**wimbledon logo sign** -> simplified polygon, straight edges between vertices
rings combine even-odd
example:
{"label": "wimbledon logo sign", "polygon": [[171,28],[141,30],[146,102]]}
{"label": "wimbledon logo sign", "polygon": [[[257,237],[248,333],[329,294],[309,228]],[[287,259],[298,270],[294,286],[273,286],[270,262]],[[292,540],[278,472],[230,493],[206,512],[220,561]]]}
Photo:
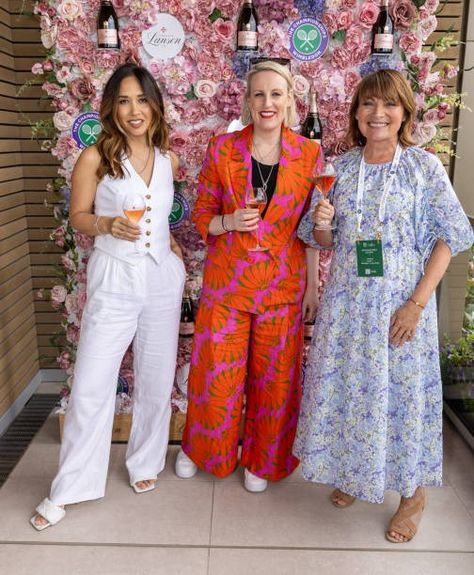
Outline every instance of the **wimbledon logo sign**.
{"label": "wimbledon logo sign", "polygon": [[189,217],[190,209],[189,205],[185,197],[179,192],[175,192],[174,199],[172,207],[171,212],[168,219],[171,231],[179,228],[183,221]]}
{"label": "wimbledon logo sign", "polygon": [[288,32],[290,43],[289,51],[294,58],[304,61],[308,61],[320,58],[324,53],[328,47],[329,39],[328,33],[324,25],[314,18],[306,17],[294,21],[289,27]]}
{"label": "wimbledon logo sign", "polygon": [[75,120],[71,130],[72,136],[80,149],[85,148],[96,143],[101,130],[101,126],[98,112],[87,112],[79,115]]}

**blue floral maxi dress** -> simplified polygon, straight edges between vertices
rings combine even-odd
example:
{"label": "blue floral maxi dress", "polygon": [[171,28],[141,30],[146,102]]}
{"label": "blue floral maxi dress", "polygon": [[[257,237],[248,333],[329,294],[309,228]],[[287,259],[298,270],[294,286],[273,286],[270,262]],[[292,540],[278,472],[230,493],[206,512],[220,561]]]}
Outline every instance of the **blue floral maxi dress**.
{"label": "blue floral maxi dress", "polygon": [[[453,255],[469,247],[473,240],[472,230],[439,159],[415,146],[404,150],[387,201],[385,219],[382,230],[384,277],[358,277],[355,246],[357,225],[356,210],[357,184],[361,155],[361,149],[353,149],[337,161],[337,181],[331,193],[336,215],[335,248],[328,279],[318,313],[306,370],[301,411],[294,451],[301,461],[303,477],[310,481],[330,484],[355,497],[372,502],[382,503],[385,490],[395,490],[405,497],[412,496],[418,485],[440,485],[442,480],[442,394],[438,354],[437,315],[435,297],[431,298],[421,316],[414,339],[397,348],[388,343],[390,317],[412,294],[423,273],[423,267],[437,239],[445,241]],[[378,213],[384,180],[390,168],[389,164],[366,165],[362,228],[363,239],[373,239],[378,226]],[[317,248],[312,233],[312,208],[300,223],[298,234],[303,241]],[[320,199],[315,194],[313,205]]]}

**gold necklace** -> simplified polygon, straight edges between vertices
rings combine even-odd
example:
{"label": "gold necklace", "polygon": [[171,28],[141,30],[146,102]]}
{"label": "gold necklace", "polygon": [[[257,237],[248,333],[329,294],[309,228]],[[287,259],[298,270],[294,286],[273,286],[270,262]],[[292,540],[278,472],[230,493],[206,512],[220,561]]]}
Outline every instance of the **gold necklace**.
{"label": "gold necklace", "polygon": [[280,139],[273,145],[272,145],[265,155],[261,153],[254,139],[253,142],[253,147],[254,149],[257,153],[260,159],[261,163],[265,163],[265,160],[272,154],[275,149],[280,147],[281,143]]}
{"label": "gold necklace", "polygon": [[150,158],[152,146],[149,146],[148,148],[148,152],[145,163],[142,169],[140,170],[136,170],[137,174],[140,175],[144,172],[148,164]]}

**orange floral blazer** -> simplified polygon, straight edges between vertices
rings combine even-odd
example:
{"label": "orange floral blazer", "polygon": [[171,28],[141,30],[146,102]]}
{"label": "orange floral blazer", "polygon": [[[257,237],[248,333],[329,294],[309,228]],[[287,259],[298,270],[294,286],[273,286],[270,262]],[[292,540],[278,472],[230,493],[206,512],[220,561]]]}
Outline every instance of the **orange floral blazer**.
{"label": "orange floral blazer", "polygon": [[233,231],[217,236],[208,235],[209,224],[215,215],[232,213],[238,208],[245,208],[245,189],[252,184],[251,149],[253,129],[251,125],[241,131],[217,136],[211,139],[199,178],[198,194],[192,218],[209,247],[205,264],[201,301],[209,305],[218,302],[233,308],[254,313],[263,313],[268,306],[301,302],[306,283],[305,246],[296,234],[299,221],[309,206],[315,170],[323,160],[319,144],[298,135],[286,127],[282,129],[281,156],[275,191],[259,229],[259,241],[269,249],[265,252],[248,252],[248,248],[255,244],[255,233]]}

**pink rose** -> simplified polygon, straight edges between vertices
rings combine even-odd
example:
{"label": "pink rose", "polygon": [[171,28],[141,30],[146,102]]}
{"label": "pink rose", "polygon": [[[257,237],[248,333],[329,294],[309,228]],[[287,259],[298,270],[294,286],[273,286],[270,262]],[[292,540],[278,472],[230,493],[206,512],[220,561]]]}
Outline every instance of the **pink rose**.
{"label": "pink rose", "polygon": [[428,109],[423,116],[423,121],[427,124],[437,124],[439,120],[438,110],[436,109]]}
{"label": "pink rose", "polygon": [[214,29],[218,37],[222,40],[226,42],[233,40],[235,31],[234,25],[231,20],[223,20],[221,17],[214,22]]}
{"label": "pink rose", "polygon": [[42,75],[44,72],[43,67],[41,63],[36,63],[32,66],[31,72],[35,75]]}
{"label": "pink rose", "polygon": [[337,19],[338,29],[347,30],[351,25],[353,21],[352,14],[352,12],[347,10],[343,10],[339,12]]}
{"label": "pink rose", "polygon": [[337,46],[334,50],[331,58],[331,62],[332,66],[338,69],[342,70],[348,67],[351,63],[351,52],[342,46]]}
{"label": "pink rose", "polygon": [[79,341],[80,329],[75,325],[72,324],[67,326],[66,331],[66,335],[67,341],[75,345],[77,345]]}
{"label": "pink rose", "polygon": [[417,10],[411,0],[393,0],[389,10],[391,15],[394,22],[394,25],[397,30],[405,30],[409,29],[413,21],[417,14]]}
{"label": "pink rose", "polygon": [[349,51],[355,50],[358,46],[364,42],[365,36],[364,29],[359,26],[355,25],[347,29],[344,45]]}
{"label": "pink rose", "polygon": [[95,70],[95,66],[93,60],[89,58],[84,57],[80,59],[79,63],[79,67],[81,71],[84,75],[89,76],[93,75],[93,74]]}
{"label": "pink rose", "polygon": [[351,9],[354,8],[357,2],[357,0],[343,0],[342,5],[343,8],[347,8]]}
{"label": "pink rose", "polygon": [[361,25],[365,28],[371,29],[376,21],[379,13],[379,7],[368,1],[365,1],[362,5],[359,11],[358,19]]}
{"label": "pink rose", "polygon": [[209,98],[213,97],[216,93],[217,89],[217,84],[211,80],[206,80],[204,79],[197,82],[194,87],[194,92],[198,98]]}
{"label": "pink rose", "polygon": [[60,33],[58,33],[56,41],[56,47],[60,49],[60,50],[69,51],[74,47],[79,45],[82,40],[79,31],[74,28],[70,27],[61,27]]}
{"label": "pink rose", "polygon": [[95,94],[95,89],[89,79],[80,77],[75,79],[71,81],[69,85],[69,89],[72,95],[80,101],[83,102],[90,100]]}
{"label": "pink rose", "polygon": [[79,289],[77,293],[77,301],[78,309],[82,311],[84,309],[87,299],[87,294],[85,289]]}
{"label": "pink rose", "polygon": [[357,72],[351,70],[347,70],[344,75],[344,82],[346,94],[347,98],[351,98],[354,93],[356,88],[359,83],[361,78]]}
{"label": "pink rose", "polygon": [[60,355],[57,358],[57,362],[59,365],[61,369],[63,369],[67,370],[69,367],[71,362],[70,353],[67,351],[62,351]]}
{"label": "pink rose", "polygon": [[323,16],[322,19],[323,24],[325,25],[330,35],[334,34],[337,31],[338,27],[338,17],[337,13],[329,11],[326,11]]}
{"label": "pink rose", "polygon": [[92,249],[94,242],[94,241],[93,237],[87,235],[80,232],[75,232],[74,237],[77,246],[84,250],[88,250]]}
{"label": "pink rose", "polygon": [[189,139],[188,135],[181,131],[176,130],[172,132],[171,137],[171,147],[174,152],[178,155],[183,151],[186,146]]}
{"label": "pink rose", "polygon": [[111,70],[115,68],[119,63],[120,59],[120,55],[117,51],[107,50],[99,50],[95,52],[95,61],[97,66]]}
{"label": "pink rose", "polygon": [[422,43],[419,37],[415,33],[411,32],[405,32],[400,36],[399,45],[402,50],[408,54],[414,54],[419,53],[421,49]]}
{"label": "pink rose", "polygon": [[67,291],[64,285],[55,285],[51,290],[51,302],[53,306],[57,309],[65,300],[67,295]]}
{"label": "pink rose", "polygon": [[442,70],[442,77],[448,80],[454,79],[457,75],[459,70],[458,66],[454,66],[450,64],[445,64]]}

